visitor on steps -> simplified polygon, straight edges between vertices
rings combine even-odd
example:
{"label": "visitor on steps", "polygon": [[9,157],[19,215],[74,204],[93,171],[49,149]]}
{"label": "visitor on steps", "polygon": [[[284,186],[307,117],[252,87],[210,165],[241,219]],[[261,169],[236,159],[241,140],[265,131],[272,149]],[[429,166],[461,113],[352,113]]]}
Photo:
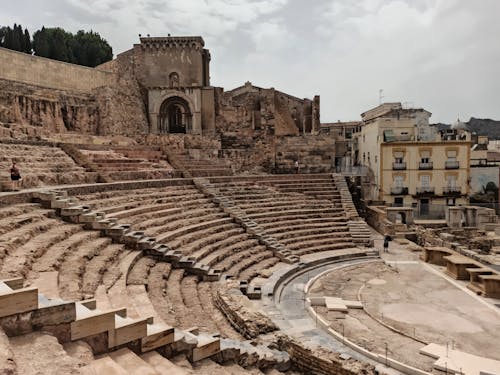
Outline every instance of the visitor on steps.
{"label": "visitor on steps", "polygon": [[17,166],[15,161],[13,159],[12,164],[12,165],[10,169],[10,173],[12,184],[12,190],[19,190],[20,183],[21,177],[19,169]]}
{"label": "visitor on steps", "polygon": [[300,165],[299,167],[299,162],[297,159],[295,162],[295,173],[297,174],[299,173]]}

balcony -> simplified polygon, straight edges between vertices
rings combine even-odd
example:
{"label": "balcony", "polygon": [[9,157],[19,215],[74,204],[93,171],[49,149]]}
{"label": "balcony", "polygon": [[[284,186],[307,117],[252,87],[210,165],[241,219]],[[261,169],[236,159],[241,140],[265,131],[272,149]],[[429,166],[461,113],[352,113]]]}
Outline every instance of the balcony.
{"label": "balcony", "polygon": [[393,162],[393,170],[406,170],[406,162]]}
{"label": "balcony", "polygon": [[433,168],[433,162],[420,162],[419,165],[419,169],[422,170],[432,170]]}
{"label": "balcony", "polygon": [[403,187],[397,186],[399,187],[392,187],[391,190],[391,195],[407,195],[408,193],[408,187]]}
{"label": "balcony", "polygon": [[435,194],[435,189],[434,187],[426,186],[416,187],[416,196],[431,196]]}
{"label": "balcony", "polygon": [[463,193],[461,193],[461,188],[457,186],[446,186],[444,187],[443,188],[443,195],[452,196],[459,196]]}
{"label": "balcony", "polygon": [[446,161],[445,164],[445,169],[459,169],[460,167],[459,162],[457,161]]}

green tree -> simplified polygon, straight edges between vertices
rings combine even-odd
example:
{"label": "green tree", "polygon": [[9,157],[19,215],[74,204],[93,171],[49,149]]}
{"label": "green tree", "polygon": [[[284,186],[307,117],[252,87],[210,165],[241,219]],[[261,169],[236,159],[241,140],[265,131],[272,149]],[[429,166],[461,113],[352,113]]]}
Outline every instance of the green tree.
{"label": "green tree", "polygon": [[97,33],[92,31],[88,32],[81,30],[76,33],[75,40],[76,40],[74,54],[78,64],[94,67],[112,59],[112,47]]}
{"label": "green tree", "polygon": [[13,28],[9,27],[0,27],[0,46],[6,48],[22,52],[31,53],[31,42],[28,30],[26,28],[23,33],[23,29],[21,25],[14,24]]}
{"label": "green tree", "polygon": [[29,32],[27,28],[25,28],[24,33],[24,50],[23,52],[30,54],[32,53],[32,45],[30,36]]}
{"label": "green tree", "polygon": [[0,28],[0,47],[5,47],[4,44],[5,37],[8,29],[8,27],[3,26],[1,27]]}
{"label": "green tree", "polygon": [[42,29],[36,31],[33,35],[33,50],[35,55],[43,57],[50,57],[49,44],[48,33],[46,28],[42,26]]}
{"label": "green tree", "polygon": [[22,29],[20,25],[14,24],[14,25],[13,29],[10,29],[11,36],[10,41],[10,49],[18,51],[22,51],[23,49],[23,40]]}

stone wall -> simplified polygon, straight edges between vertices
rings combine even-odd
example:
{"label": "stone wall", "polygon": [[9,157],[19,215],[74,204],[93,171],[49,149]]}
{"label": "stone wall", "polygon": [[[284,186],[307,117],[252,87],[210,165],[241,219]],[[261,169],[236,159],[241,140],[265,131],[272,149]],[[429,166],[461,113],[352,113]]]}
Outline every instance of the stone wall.
{"label": "stone wall", "polygon": [[81,133],[97,134],[101,132],[101,116],[99,104],[93,95],[76,91],[53,89],[0,79],[0,123],[7,124],[16,124],[26,126],[31,126],[42,129],[46,132],[59,133],[70,131]]}
{"label": "stone wall", "polygon": [[252,308],[247,297],[242,294],[239,290],[235,288],[236,284],[234,282],[220,287],[214,299],[215,304],[226,317],[233,327],[245,337],[249,339],[258,337],[260,334],[264,334],[275,331],[279,328],[266,316]]}
{"label": "stone wall", "polygon": [[[20,126],[36,128],[25,130],[26,136],[45,136],[49,134],[71,132],[96,135],[127,135],[131,136],[148,133],[148,125],[144,95],[133,74],[133,60],[130,55],[122,54],[120,58],[101,65],[110,71],[98,70],[36,57],[3,49],[0,48],[0,60],[13,56],[13,63],[19,63],[18,69],[0,65],[0,124],[9,131],[0,130],[0,135],[6,137],[25,138],[20,131],[12,131]],[[37,80],[29,75],[34,74],[38,77],[44,76],[49,78]],[[79,77],[83,83],[79,84],[75,77]],[[96,75],[91,78],[91,73]]]}
{"label": "stone wall", "polygon": [[332,374],[341,375],[345,375],[378,374],[374,366],[352,359],[345,360],[340,358],[340,354],[319,348],[313,350],[304,347],[292,340],[287,338],[281,338],[278,345],[281,350],[287,351],[292,362],[292,369],[296,369],[306,374],[317,375],[328,375]]}
{"label": "stone wall", "polygon": [[303,137],[285,137],[277,138],[275,148],[275,168],[277,173],[294,173],[295,170],[294,165],[296,160],[299,160],[300,171],[304,173],[316,173],[333,172],[335,151],[335,143],[332,137],[316,135],[318,136],[311,135]]}
{"label": "stone wall", "polygon": [[136,74],[141,84],[147,87],[200,87],[209,85],[208,78],[205,66],[206,61],[209,57],[208,51],[204,49],[204,40],[200,37],[142,37],[139,44],[134,44],[134,52],[136,63]]}
{"label": "stone wall", "polygon": [[31,55],[10,50],[4,48],[0,48],[0,78],[8,80],[20,82],[32,85],[40,86],[62,90],[74,90],[78,91],[89,92],[94,88],[113,84],[117,78],[114,73],[97,69],[67,63]]}
{"label": "stone wall", "polygon": [[251,135],[236,132],[232,133],[224,133],[221,137],[221,157],[229,160],[235,171],[240,172],[244,171],[282,173],[295,173],[295,160],[299,161],[300,173],[326,173],[333,172],[333,167],[335,151],[335,143],[331,137],[319,135],[293,136],[282,137],[258,134]]}
{"label": "stone wall", "polygon": [[225,92],[221,89],[216,90],[215,95],[217,122],[217,129],[221,132],[238,132],[246,134],[257,132],[267,135],[276,135],[281,136],[317,133],[319,129],[319,95],[313,99],[300,99],[274,89],[275,88],[266,89],[254,86],[248,81],[244,86]]}
{"label": "stone wall", "polygon": [[117,76],[116,81],[111,85],[105,86],[94,90],[101,114],[101,131],[96,135],[122,135],[131,136],[145,134],[149,133],[149,126],[146,107],[147,97],[147,92],[139,83],[135,75],[135,63],[133,49],[119,55],[116,59],[101,66],[114,72]]}
{"label": "stone wall", "polygon": [[384,234],[386,233],[390,234],[394,234],[393,224],[387,219],[387,215],[384,208],[373,206],[368,206],[366,209],[366,215],[365,219],[368,224],[380,233]]}

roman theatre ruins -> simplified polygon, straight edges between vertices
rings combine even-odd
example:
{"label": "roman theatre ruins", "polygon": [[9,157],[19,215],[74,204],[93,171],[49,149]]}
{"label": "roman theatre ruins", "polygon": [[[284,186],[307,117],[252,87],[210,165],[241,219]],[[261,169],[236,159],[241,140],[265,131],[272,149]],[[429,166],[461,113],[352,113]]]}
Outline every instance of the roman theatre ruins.
{"label": "roman theatre ruins", "polygon": [[[211,56],[201,37],[141,37],[138,43],[112,60],[93,69],[0,49],[0,374],[330,374],[500,374],[498,287],[497,271],[450,248],[435,245],[421,235],[403,236],[384,221],[394,238],[388,254],[380,254],[381,236],[359,214],[360,202],[351,196],[352,183],[363,176],[347,176],[335,172],[335,138],[320,131],[320,97],[299,98],[272,88],[261,88],[249,82],[231,90],[210,86]],[[21,170],[22,187],[13,192],[8,172],[13,159]]]}

